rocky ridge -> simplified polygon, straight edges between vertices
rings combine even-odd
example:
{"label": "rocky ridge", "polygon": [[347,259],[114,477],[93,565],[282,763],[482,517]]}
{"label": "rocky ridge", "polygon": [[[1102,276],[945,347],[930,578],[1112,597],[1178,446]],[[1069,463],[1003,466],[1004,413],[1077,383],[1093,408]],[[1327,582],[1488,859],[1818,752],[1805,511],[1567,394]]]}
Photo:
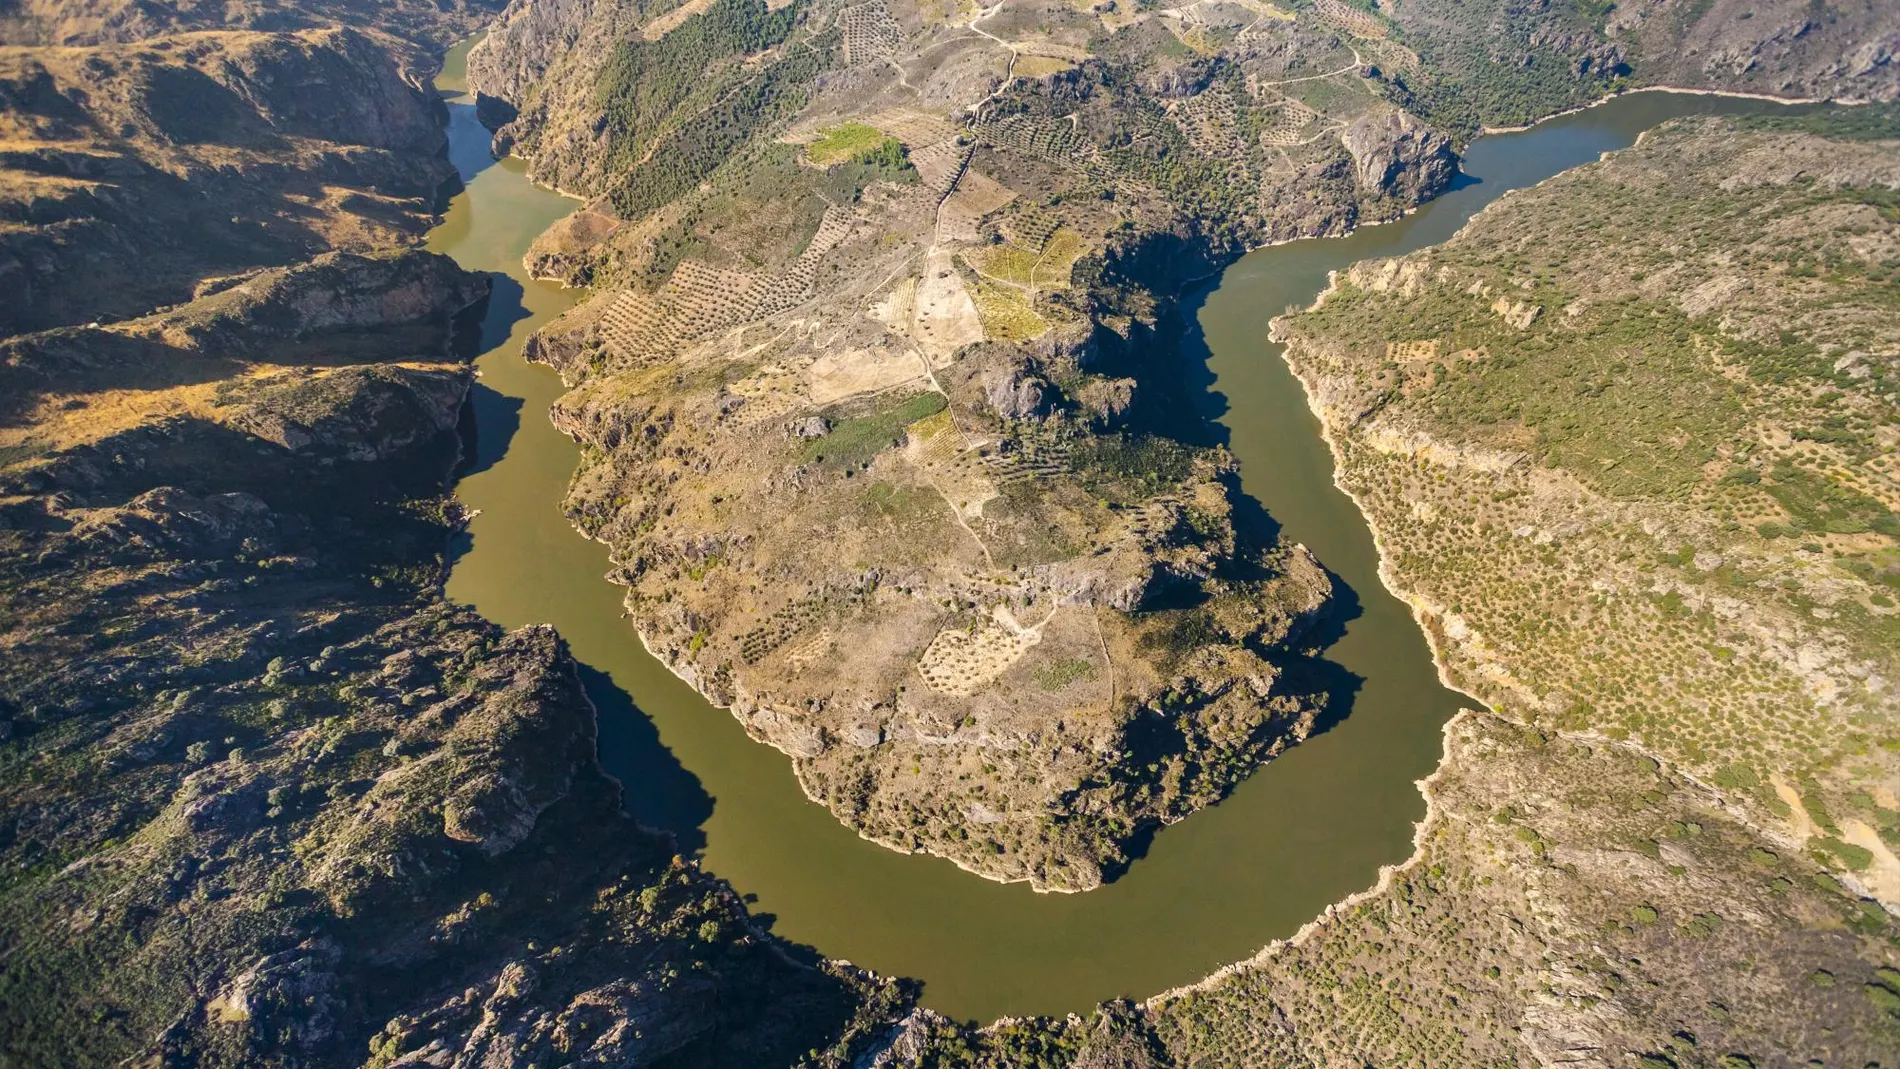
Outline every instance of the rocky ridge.
{"label": "rocky ridge", "polygon": [[0,124],[9,145],[0,158],[0,215],[11,223],[0,237],[0,283],[19,297],[0,311],[0,329],[11,333],[140,314],[156,306],[181,302],[227,278],[339,248],[363,251],[403,244],[427,227],[441,186],[455,174],[444,159],[439,104],[402,76],[387,45],[353,29],[323,28],[277,33],[235,29],[69,48],[0,47]]}
{"label": "rocky ridge", "polygon": [[788,1059],[846,1035],[859,1005],[902,995],[849,973],[799,966],[749,924],[735,896],[675,856],[671,839],[633,825],[595,759],[594,714],[560,638],[544,627],[505,632],[441,601],[437,591],[455,513],[443,483],[461,449],[457,426],[471,380],[453,323],[486,299],[488,283],[429,253],[331,254],[141,320],[13,337],[3,344],[10,444],[0,476],[0,611],[8,657],[0,694],[5,751],[0,1042],[18,1064],[350,1064],[446,1064],[454,1057],[541,1059],[558,1049],[645,1063],[665,1054],[693,1065]]}

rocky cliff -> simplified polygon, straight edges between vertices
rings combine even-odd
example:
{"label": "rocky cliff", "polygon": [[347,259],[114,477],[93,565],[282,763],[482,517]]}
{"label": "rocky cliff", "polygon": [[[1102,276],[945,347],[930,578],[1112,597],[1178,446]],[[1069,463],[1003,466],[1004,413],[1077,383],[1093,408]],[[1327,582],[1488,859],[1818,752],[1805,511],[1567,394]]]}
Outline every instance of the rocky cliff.
{"label": "rocky cliff", "polygon": [[1364,11],[1339,2],[1321,5],[1332,17],[1402,43],[1418,65],[1387,64],[1379,72],[1394,97],[1440,125],[1460,132],[1525,123],[1633,84],[1758,93],[1790,98],[1890,101],[1900,97],[1900,17],[1891,4],[1862,0],[1817,5],[1800,0],[1655,0],[1646,3],[1562,4],[1419,0]]}
{"label": "rocky cliff", "polygon": [[543,1060],[560,1050],[644,1065],[664,1055],[699,1065],[784,1061],[848,1036],[860,1005],[899,995],[848,973],[806,969],[750,928],[739,901],[621,813],[618,788],[595,765],[594,713],[559,637],[543,627],[504,633],[436,593],[456,512],[443,493],[471,375],[452,341],[458,315],[483,301],[488,283],[431,254],[328,255],[147,318],[15,337],[0,346],[0,613],[8,655],[0,672],[0,872],[0,1055],[13,1064],[309,1065],[444,1064],[451,1056]]}
{"label": "rocky cliff", "polygon": [[445,161],[437,104],[400,76],[390,52],[370,38],[350,30],[326,29],[277,34],[246,31],[189,34],[147,42],[56,50],[0,48],[0,119],[10,140],[0,160],[0,216],[11,223],[0,237],[0,283],[20,297],[0,309],[0,330],[14,332],[123,316],[187,299],[208,280],[307,257],[332,248],[371,249],[410,240],[426,226],[440,187],[453,173]]}

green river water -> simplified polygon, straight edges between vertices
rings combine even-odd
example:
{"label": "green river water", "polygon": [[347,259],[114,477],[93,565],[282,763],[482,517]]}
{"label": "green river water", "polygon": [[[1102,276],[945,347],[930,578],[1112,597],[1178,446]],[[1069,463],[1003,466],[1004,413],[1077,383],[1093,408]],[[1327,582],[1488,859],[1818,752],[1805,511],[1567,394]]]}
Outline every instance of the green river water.
{"label": "green river water", "polygon": [[545,418],[563,388],[555,374],[520,359],[523,340],[580,296],[526,277],[521,259],[532,237],[578,204],[528,182],[521,161],[494,161],[461,82],[466,44],[451,52],[438,84],[449,104],[451,155],[466,181],[428,245],[495,279],[474,401],[476,449],[457,494],[477,514],[460,546],[446,593],[506,627],[551,622],[569,642],[600,713],[601,761],[625,785],[627,810],[644,822],[671,830],[785,939],[880,972],[922,979],[924,1003],[958,1019],[1084,1011],[1102,998],[1147,996],[1193,980],[1293,932],[1332,903],[1375,882],[1379,866],[1403,860],[1425,807],[1415,784],[1439,762],[1442,725],[1464,700],[1439,685],[1422,635],[1404,605],[1380,586],[1372,537],[1354,505],[1332,485],[1332,463],[1296,382],[1265,335],[1273,314],[1312,301],[1332,269],[1441,242],[1496,196],[1630,144],[1640,131],[1676,115],[1765,110],[1769,103],[1682,94],[1640,93],[1518,133],[1485,136],[1469,147],[1465,183],[1401,222],[1257,251],[1227,269],[1217,283],[1189,297],[1207,362],[1187,361],[1241,466],[1243,487],[1292,538],[1305,543],[1341,581],[1349,620],[1326,656],[1351,695],[1349,714],[1242,783],[1225,802],[1163,831],[1120,880],[1084,895],[1044,895],[983,880],[934,857],[900,855],[862,840],[799,792],[786,757],[759,743],[646,654],[622,614],[619,589],[606,581],[607,552],[569,527],[559,504],[580,450]]}

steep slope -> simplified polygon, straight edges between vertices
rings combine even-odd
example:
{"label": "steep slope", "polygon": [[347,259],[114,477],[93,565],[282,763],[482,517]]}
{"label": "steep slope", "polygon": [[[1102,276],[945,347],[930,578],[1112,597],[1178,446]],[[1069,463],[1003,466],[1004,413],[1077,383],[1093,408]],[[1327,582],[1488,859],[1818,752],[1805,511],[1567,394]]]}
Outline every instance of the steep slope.
{"label": "steep slope", "polygon": [[1900,814],[1872,802],[1871,787],[1891,802],[1899,743],[1890,680],[1900,677],[1892,600],[1900,489],[1893,481],[1895,344],[1891,274],[1900,240],[1888,206],[1900,185],[1892,111],[1841,118],[1876,135],[1860,142],[1681,125],[1648,136],[1641,149],[1504,201],[1429,257],[1354,268],[1315,309],[1279,324],[1345,459],[1343,480],[1365,503],[1390,555],[1393,577],[1425,615],[1455,678],[1498,709],[1535,721],[1632,740],[1721,787],[1766,824],[1774,811],[1864,873],[1871,891],[1900,904],[1900,867],[1874,825],[1900,842]]}
{"label": "steep slope", "polygon": [[0,3],[0,44],[45,47],[85,47],[142,42],[183,33],[242,30],[278,33],[346,27],[371,34],[399,54],[410,80],[419,85],[434,68],[441,50],[478,29],[502,7],[500,0],[6,0]]}
{"label": "steep slope", "polygon": [[1423,65],[1415,75],[1399,70],[1386,75],[1394,99],[1407,102],[1425,116],[1454,130],[1521,124],[1630,85],[1654,85],[1760,93],[1784,97],[1890,101],[1900,97],[1900,13],[1879,0],[1810,3],[1805,0],[1658,0],[1654,2],[1521,4],[1479,0],[1412,0],[1367,12],[1334,0],[1324,0],[1319,9],[1374,27],[1415,52]]}
{"label": "steep slope", "polygon": [[456,427],[472,377],[451,344],[452,316],[485,298],[488,282],[427,253],[330,255],[169,311],[104,328],[64,329],[5,341],[0,490],[0,764],[0,1056],[10,1064],[282,1065],[379,1063],[419,1049],[541,1060],[557,1049],[643,1064],[664,1054],[689,1065],[784,1063],[840,1036],[871,985],[797,966],[751,929],[735,896],[675,857],[673,843],[624,817],[617,786],[596,767],[593,713],[560,639],[544,627],[506,633],[439,600],[438,585],[454,513],[443,483],[460,449]]}
{"label": "steep slope", "polygon": [[0,307],[0,331],[13,332],[125,316],[184,300],[209,279],[304,258],[332,248],[371,249],[409,241],[426,227],[441,183],[451,178],[435,102],[401,78],[388,51],[364,35],[341,28],[280,34],[249,32],[187,34],[134,44],[51,49],[0,47],[0,216],[0,283],[19,298]]}
{"label": "steep slope", "polygon": [[1897,350],[1892,314],[1900,124],[1888,110],[1824,117],[1818,130],[1711,120],[1669,124],[1631,149],[1496,202],[1443,247],[1346,271],[1316,307],[1275,320],[1338,458],[1341,484],[1361,503],[1380,540],[1388,582],[1415,605],[1451,678],[1499,711],[1454,719],[1415,858],[1292,939],[1191,988],[1065,1022],[1006,1022],[972,1035],[921,1012],[890,1036],[881,1064],[1268,1065],[1884,1065],[1900,1045],[1900,924],[1893,918],[1900,710],[1893,699],[1891,443]]}
{"label": "steep slope", "polygon": [[719,2],[658,17],[629,4],[515,4],[471,56],[471,79],[502,148],[529,156],[534,177],[599,198],[536,248],[541,268],[605,285],[592,301],[543,332],[532,350],[575,385],[556,422],[593,447],[570,495],[570,515],[614,548],[633,621],[650,648],[763,739],[791,755],[807,793],[876,842],[941,854],[987,876],[1084,891],[1122,867],[1132,837],[1216,800],[1261,761],[1309,732],[1327,697],[1309,682],[1305,644],[1331,585],[1307,553],[1236,523],[1230,461],[1178,407],[1179,383],[1163,362],[1174,289],[1244,241],[1333,230],[1400,211],[1446,185],[1454,170],[1447,139],[1368,93],[1345,36],[1271,10],[1226,12],[1221,30],[1043,4],[946,15],[933,7]]}

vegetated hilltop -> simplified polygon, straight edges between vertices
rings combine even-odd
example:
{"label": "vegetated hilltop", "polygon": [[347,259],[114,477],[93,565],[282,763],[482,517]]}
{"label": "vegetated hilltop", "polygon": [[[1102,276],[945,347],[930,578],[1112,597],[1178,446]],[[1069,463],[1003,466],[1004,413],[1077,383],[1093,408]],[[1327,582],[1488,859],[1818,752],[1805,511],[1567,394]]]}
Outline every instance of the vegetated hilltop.
{"label": "vegetated hilltop", "polygon": [[470,80],[502,146],[530,156],[534,176],[599,198],[536,247],[536,270],[600,284],[593,300],[544,331],[530,349],[574,384],[555,420],[591,447],[570,496],[571,516],[614,549],[635,624],[656,654],[792,758],[807,792],[877,842],[941,854],[988,876],[1086,890],[1122,865],[1132,836],[1217,799],[1265,757],[1306,734],[1326,700],[1304,658],[1330,585],[1309,555],[1235,521],[1231,461],[1184,405],[1169,352],[1172,290],[1245,243],[1393,216],[1444,186],[1454,173],[1448,139],[1380,100],[1361,79],[1356,41],[1333,27],[1266,6],[1134,18],[1046,3],[975,10],[723,0],[658,18],[625,4],[515,5],[470,57]]}
{"label": "vegetated hilltop", "polygon": [[1388,581],[1417,607],[1452,680],[1498,710],[1454,718],[1414,859],[1292,940],[1190,988],[1069,1021],[1009,1021],[972,1033],[919,1010],[889,1039],[878,1065],[1500,1065],[1698,1066],[1889,1065],[1900,1044],[1900,928],[1891,913],[1900,806],[1895,797],[1894,604],[1893,451],[1897,343],[1892,274],[1900,265],[1900,127],[1892,109],[1828,113],[1806,130],[1784,120],[1674,122],[1628,150],[1497,202],[1443,247],[1346,271],[1318,307],[1275,321],[1335,448],[1342,484],[1361,501],[1386,553]]}
{"label": "vegetated hilltop", "polygon": [[1900,471],[1896,471],[1900,338],[1894,271],[1900,267],[1900,127],[1891,110],[1827,120],[1871,127],[1861,141],[1711,122],[1668,125],[1631,151],[1500,201],[1444,246],[1406,259],[1357,265],[1310,311],[1278,321],[1342,456],[1342,481],[1363,503],[1386,551],[1393,583],[1418,607],[1453,679],[1499,711],[1552,728],[1628,740],[1715,785],[1759,822],[1812,845],[1878,897],[1900,905],[1900,804],[1891,793],[1900,783],[1900,607]]}
{"label": "vegetated hilltop", "polygon": [[595,760],[594,715],[560,639],[543,627],[507,633],[440,600],[438,585],[455,516],[444,482],[461,449],[456,427],[471,380],[464,352],[451,351],[451,316],[486,297],[487,281],[428,253],[332,254],[165,312],[108,327],[59,329],[0,342],[0,641],[7,651],[0,677],[0,1058],[9,1064],[388,1065],[404,1051],[545,1062],[557,1051],[643,1063],[666,1054],[700,1065],[786,1063],[843,1035],[860,1005],[900,993],[790,963],[723,886],[677,860],[671,840],[633,825]]}

